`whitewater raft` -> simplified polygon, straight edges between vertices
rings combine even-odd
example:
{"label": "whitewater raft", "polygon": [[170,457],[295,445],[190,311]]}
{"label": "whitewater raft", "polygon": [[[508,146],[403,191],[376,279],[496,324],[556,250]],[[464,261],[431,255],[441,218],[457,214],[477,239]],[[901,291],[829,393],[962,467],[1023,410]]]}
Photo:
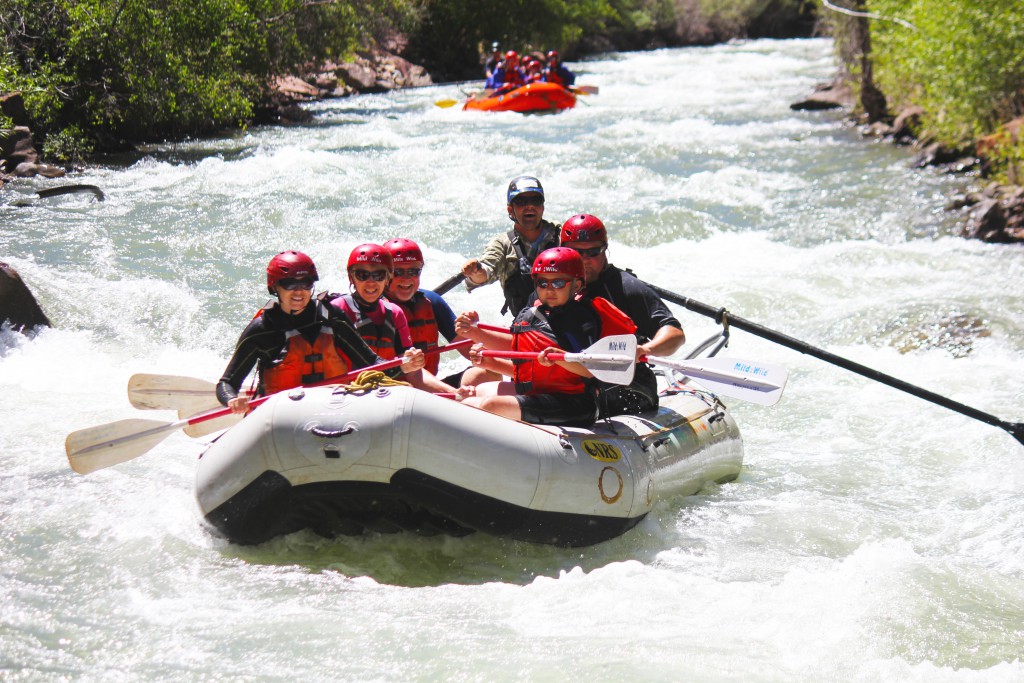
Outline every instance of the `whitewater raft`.
{"label": "whitewater raft", "polygon": [[196,473],[196,495],[203,517],[219,533],[238,544],[254,544],[306,528],[326,536],[399,531],[460,536],[476,531],[557,546],[584,546],[617,537],[641,522],[660,498],[693,494],[709,483],[735,480],[742,464],[742,443],[736,422],[711,394],[689,390],[662,398],[659,410],[642,416],[621,416],[598,422],[593,429],[544,427],[511,420],[409,387],[393,385],[359,393],[336,387],[298,389],[276,395],[215,441],[200,457]]}
{"label": "whitewater raft", "polygon": [[541,82],[534,82],[504,93],[478,97],[474,95],[465,102],[463,110],[487,111],[510,111],[522,113],[555,113],[574,107],[576,103],[576,95],[571,91],[555,83]]}

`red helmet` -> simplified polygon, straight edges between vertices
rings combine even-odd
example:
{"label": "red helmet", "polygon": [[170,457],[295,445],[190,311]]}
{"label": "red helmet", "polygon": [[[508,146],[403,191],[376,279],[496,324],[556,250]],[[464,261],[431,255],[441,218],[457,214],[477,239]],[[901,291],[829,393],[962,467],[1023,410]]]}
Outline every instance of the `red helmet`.
{"label": "red helmet", "polygon": [[361,264],[369,264],[384,265],[389,273],[393,272],[393,260],[390,252],[381,245],[370,243],[365,243],[354,248],[350,254],[347,265],[347,269],[351,269],[355,266]]}
{"label": "red helmet", "polygon": [[561,230],[560,242],[564,244],[578,242],[599,241],[607,245],[608,239],[606,230],[601,220],[590,214],[580,214],[570,218],[562,225]]}
{"label": "red helmet", "polygon": [[270,294],[276,294],[274,287],[282,279],[309,278],[316,282],[319,278],[315,264],[309,256],[301,252],[295,251],[284,251],[274,256],[267,267],[267,286]]}
{"label": "red helmet", "polygon": [[548,51],[546,57],[549,62],[553,61],[556,62],[560,61],[560,57],[558,52],[554,50],[550,50],[552,51]]}
{"label": "red helmet", "polygon": [[421,251],[418,245],[411,240],[403,238],[397,238],[387,241],[383,245],[391,255],[394,264],[398,265],[406,263],[423,263],[424,259]]}
{"label": "red helmet", "polygon": [[542,274],[546,275],[557,274],[566,275],[583,280],[585,277],[584,264],[581,256],[574,250],[562,247],[555,247],[544,251],[535,259],[532,270],[532,275]]}
{"label": "red helmet", "polygon": [[505,53],[505,60],[510,63],[514,64],[518,62],[519,57],[517,52],[513,50],[510,50]]}

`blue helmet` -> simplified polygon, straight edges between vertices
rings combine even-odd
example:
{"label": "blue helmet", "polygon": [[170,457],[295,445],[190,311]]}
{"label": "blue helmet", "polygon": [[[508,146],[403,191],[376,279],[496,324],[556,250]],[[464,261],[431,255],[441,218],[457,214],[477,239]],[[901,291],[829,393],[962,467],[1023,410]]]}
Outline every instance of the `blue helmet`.
{"label": "blue helmet", "polygon": [[525,193],[537,193],[544,198],[544,190],[540,182],[536,177],[528,176],[519,176],[511,181],[508,187],[507,194],[507,203],[511,204],[514,198]]}

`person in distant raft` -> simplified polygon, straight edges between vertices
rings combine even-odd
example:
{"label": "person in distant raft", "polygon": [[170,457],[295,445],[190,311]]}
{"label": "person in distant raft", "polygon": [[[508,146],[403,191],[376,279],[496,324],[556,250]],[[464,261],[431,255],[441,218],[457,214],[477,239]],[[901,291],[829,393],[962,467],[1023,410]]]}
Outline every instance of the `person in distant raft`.
{"label": "person in distant raft", "polygon": [[[384,247],[370,242],[355,247],[350,254],[347,266],[351,292],[343,295],[333,295],[330,305],[343,313],[369,347],[380,357],[388,360],[412,353],[423,355],[423,351],[414,347],[407,318],[401,306],[385,299],[384,295],[394,275],[393,255]],[[420,369],[405,374],[405,380],[416,387],[434,393],[454,393],[454,388],[437,379],[432,372],[423,369],[422,363]]]}
{"label": "person in distant raft", "polygon": [[511,181],[507,190],[507,216],[513,223],[513,228],[491,240],[485,248],[482,256],[468,261],[461,267],[469,291],[500,280],[506,302],[500,313],[510,312],[514,316],[525,307],[533,304],[535,297],[531,274],[533,263],[538,254],[547,249],[558,246],[559,234],[558,226],[544,219],[545,192],[539,180],[532,176],[519,176]]}
{"label": "person in distant raft", "polygon": [[[460,339],[455,333],[455,314],[445,300],[433,291],[420,288],[421,276],[424,266],[424,257],[417,243],[404,237],[387,240],[383,245],[391,255],[393,264],[393,276],[388,285],[386,293],[387,299],[401,307],[406,316],[413,346],[425,352],[438,347],[441,335],[450,343]],[[439,353],[426,356],[425,369],[436,375],[439,369]],[[446,384],[458,385],[463,372],[442,379]],[[468,351],[463,354],[468,356]]]}
{"label": "person in distant raft", "polygon": [[[299,251],[285,251],[274,256],[267,267],[267,286],[269,293],[277,298],[258,312],[242,333],[216,389],[218,400],[237,414],[245,414],[249,409],[249,398],[238,393],[253,367],[257,368],[256,395],[266,395],[304,385],[311,385],[381,361],[380,357],[371,350],[347,320],[336,313],[332,315],[324,300],[324,295],[314,298],[311,293],[318,278],[317,268],[310,257]],[[401,372],[414,372],[423,367],[423,358],[411,354],[401,367]]]}
{"label": "person in distant raft", "polygon": [[[597,394],[606,385],[592,377],[590,371],[580,363],[548,360],[547,355],[553,352],[581,352],[601,338],[614,335],[635,333],[636,327],[622,311],[601,298],[578,300],[577,295],[584,286],[584,268],[581,256],[571,249],[557,247],[543,251],[531,267],[539,303],[520,312],[508,333],[491,332],[477,327],[478,315],[472,311],[461,314],[456,321],[456,329],[459,334],[477,342],[470,354],[474,363],[491,371],[512,377],[512,381],[492,382],[460,388],[457,397],[464,403],[510,418],[538,424],[586,427],[592,425],[598,416]],[[536,360],[508,360],[484,357],[479,352],[485,349],[540,352]]]}
{"label": "person in distant raft", "polygon": [[544,81],[558,84],[565,88],[569,89],[573,86],[576,77],[574,73],[561,63],[560,54],[556,51],[552,50],[547,53],[547,65],[544,70],[542,77]]}
{"label": "person in distant raft", "polygon": [[513,50],[509,50],[505,55],[503,62],[496,68],[486,82],[485,86],[488,90],[501,91],[507,91],[524,85],[525,81],[525,76],[520,67],[518,53]]}
{"label": "person in distant raft", "polygon": [[[607,257],[608,237],[605,226],[597,217],[587,214],[579,214],[568,219],[561,228],[561,244],[579,253],[584,263],[586,282],[585,298],[601,297],[609,301],[629,316],[638,328],[637,359],[644,355],[670,356],[678,350],[686,340],[681,324],[652,289],[633,275],[610,264]],[[603,396],[602,412],[610,415],[637,413],[658,407],[656,380],[650,367],[644,363],[638,363],[634,380],[629,386],[609,388]]]}

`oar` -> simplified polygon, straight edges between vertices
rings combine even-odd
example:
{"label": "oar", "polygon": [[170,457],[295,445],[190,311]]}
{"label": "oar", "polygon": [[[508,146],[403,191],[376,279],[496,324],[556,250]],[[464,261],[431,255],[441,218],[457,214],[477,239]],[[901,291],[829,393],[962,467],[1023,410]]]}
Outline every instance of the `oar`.
{"label": "oar", "polygon": [[774,405],[781,397],[788,379],[788,370],[782,367],[742,359],[718,357],[689,360],[678,360],[660,357],[644,356],[642,360],[651,364],[672,368],[698,380],[701,385],[712,392],[762,405]]}
{"label": "oar", "polygon": [[1007,431],[1024,445],[1024,423],[1007,421],[934,392],[921,388],[889,375],[813,346],[777,331],[772,330],[729,313],[723,308],[716,308],[647,283],[656,292],[664,299],[711,318],[720,324],[726,324],[824,361],[964,415]]}
{"label": "oar", "polygon": [[578,95],[595,95],[599,94],[599,87],[591,85],[581,85],[579,86],[572,86],[570,89],[572,92]]}
{"label": "oar", "polygon": [[439,295],[443,295],[452,289],[464,280],[465,276],[460,272],[450,277],[432,290]]}
{"label": "oar", "polygon": [[[584,365],[597,380],[617,384],[629,384],[632,380],[635,371],[636,339],[635,335],[617,335],[602,338],[581,353],[549,353],[548,358],[553,361],[575,362]],[[484,357],[533,360],[539,356],[540,352],[485,350],[481,352]]]}
{"label": "oar", "polygon": [[[226,407],[169,423],[154,420],[128,419],[71,432],[66,439],[65,446],[70,465],[74,471],[85,474],[133,459],[149,451],[174,431],[180,428],[224,417],[233,413]],[[356,378],[364,371],[383,370],[401,365],[403,358],[397,358],[350,372],[318,384],[342,383]],[[471,343],[468,339],[441,348],[444,350],[455,350]],[[270,397],[261,397],[250,402],[250,407],[256,407]]]}

